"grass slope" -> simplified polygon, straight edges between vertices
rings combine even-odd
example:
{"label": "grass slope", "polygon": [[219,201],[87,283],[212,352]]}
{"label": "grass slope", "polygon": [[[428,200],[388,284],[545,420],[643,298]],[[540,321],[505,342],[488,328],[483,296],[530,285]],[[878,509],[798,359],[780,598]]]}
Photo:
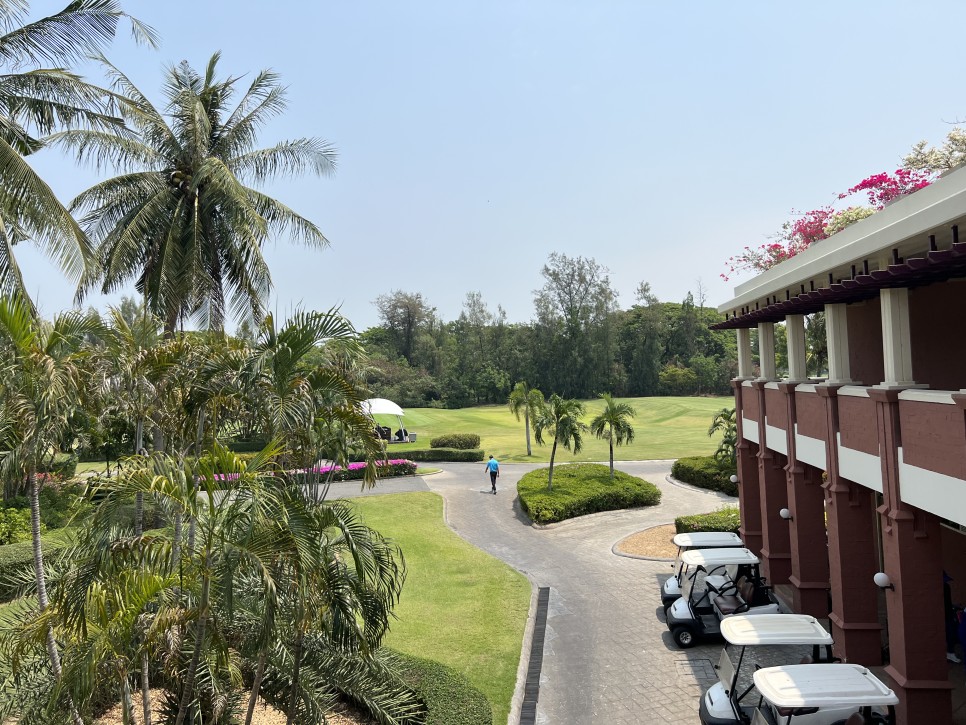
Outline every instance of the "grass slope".
{"label": "grass slope", "polygon": [[513,692],[530,598],[530,585],[524,576],[455,535],[443,522],[443,498],[429,492],[376,496],[354,501],[368,524],[399,544],[405,555],[408,573],[402,599],[396,609],[397,621],[393,623],[385,644],[399,651],[444,663],[463,673],[492,702],[495,723],[506,723]]}
{"label": "grass slope", "polygon": [[[615,460],[634,460],[663,459],[712,454],[717,447],[717,439],[708,438],[707,431],[715,412],[724,407],[732,407],[735,401],[729,397],[651,397],[619,399],[632,405],[638,413],[631,422],[635,430],[635,443],[615,448]],[[491,405],[455,410],[420,408],[406,408],[405,422],[407,429],[419,435],[416,443],[390,445],[390,457],[404,456],[406,448],[426,448],[432,437],[445,433],[464,432],[480,434],[482,448],[503,462],[549,462],[550,445],[539,446],[532,440],[533,456],[527,457],[523,420],[518,422],[506,406]],[[588,433],[584,437],[584,448],[577,457],[559,447],[556,461],[608,461],[608,443]],[[587,412],[584,422],[588,423],[603,409],[601,400],[584,401]],[[393,420],[394,429],[399,425]]]}

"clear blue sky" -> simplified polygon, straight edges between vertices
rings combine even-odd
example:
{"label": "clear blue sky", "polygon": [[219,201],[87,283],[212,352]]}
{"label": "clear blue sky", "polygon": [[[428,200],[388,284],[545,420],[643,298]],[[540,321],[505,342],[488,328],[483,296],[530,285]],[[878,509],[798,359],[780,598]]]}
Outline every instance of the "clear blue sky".
{"label": "clear blue sky", "polygon": [[[955,120],[966,117],[963,56],[957,33],[966,20],[966,2],[663,2],[476,1],[338,2],[171,0],[127,4],[128,10],[160,31],[161,49],[136,48],[124,34],[106,54],[158,103],[162,66],[185,59],[200,70],[214,50],[222,50],[222,72],[242,75],[273,67],[289,87],[290,110],[262,133],[261,145],[314,134],[339,148],[339,171],[334,177],[278,181],[266,190],[317,223],[333,244],[327,251],[312,252],[279,240],[266,251],[275,284],[273,307],[283,313],[298,305],[322,310],[338,304],[360,330],[377,322],[372,299],[395,288],[422,293],[446,321],[458,316],[466,292],[479,289],[491,309],[501,303],[512,322],[532,319],[532,291],[542,285],[540,269],[552,251],[589,257],[608,267],[622,307],[629,307],[637,284],[646,280],[661,300],[678,301],[702,279],[711,305],[731,298],[731,286],[718,278],[729,255],[774,233],[793,209],[814,209],[871,173],[895,169],[902,154],[918,139],[940,142]],[[28,249],[20,249],[31,293],[47,315],[71,305],[73,287]],[[66,201],[96,178],[52,150],[32,161]],[[34,2],[34,14],[52,12],[67,3]],[[93,295],[87,303],[102,307],[112,300]]]}

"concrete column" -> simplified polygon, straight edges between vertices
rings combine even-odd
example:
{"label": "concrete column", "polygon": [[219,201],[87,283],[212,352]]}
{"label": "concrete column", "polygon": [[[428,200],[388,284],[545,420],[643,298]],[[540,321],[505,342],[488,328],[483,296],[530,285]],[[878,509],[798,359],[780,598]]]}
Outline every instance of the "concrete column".
{"label": "concrete column", "polygon": [[751,379],[754,377],[753,372],[752,353],[750,337],[750,330],[747,328],[740,328],[736,330],[737,336],[738,368],[738,377],[742,379]]}
{"label": "concrete column", "polygon": [[899,725],[915,725],[919,723],[950,723],[952,719],[951,687],[945,653],[944,609],[942,589],[942,548],[938,517],[901,502],[898,451],[901,446],[901,433],[897,390],[872,388],[869,393],[876,405],[876,418],[883,475],[883,505],[878,508],[881,522],[884,569],[896,588],[886,592],[890,663],[885,670],[893,681],[900,702],[896,709]]}
{"label": "concrete column", "polygon": [[752,383],[757,394],[759,406],[759,447],[758,464],[760,511],[762,527],[762,546],[760,556],[764,573],[771,585],[787,584],[791,573],[790,560],[789,526],[787,521],[779,515],[780,510],[788,506],[785,468],[786,460],[784,456],[773,451],[764,443],[767,439],[766,434],[765,381],[757,380]]}
{"label": "concrete column", "polygon": [[882,385],[892,387],[915,385],[912,370],[911,339],[908,300],[908,289],[903,288],[881,290],[880,294],[884,363],[884,380]]}
{"label": "concrete column", "polygon": [[785,395],[787,418],[788,423],[786,433],[787,464],[785,468],[787,502],[792,518],[785,522],[789,533],[790,572],[789,581],[792,586],[793,608],[797,612],[823,618],[828,615],[829,568],[827,550],[814,544],[826,537],[824,495],[821,485],[821,471],[797,460],[795,425],[797,419],[795,383],[780,383],[779,388]]}
{"label": "concrete column", "polygon": [[804,315],[790,315],[785,319],[789,370],[786,382],[804,382],[808,380],[806,365],[805,320]]}
{"label": "concrete column", "polygon": [[834,642],[834,654],[847,662],[870,666],[882,665],[882,630],[878,613],[879,592],[872,579],[879,567],[878,546],[872,491],[839,476],[837,437],[839,432],[837,387],[822,385],[815,389],[824,400],[826,412],[827,465],[825,482],[829,570],[832,610],[829,616]]}
{"label": "concrete column", "polygon": [[829,371],[827,385],[843,385],[851,383],[847,318],[847,304],[831,304],[825,306],[827,344]]}
{"label": "concrete column", "polygon": [[739,504],[741,523],[740,534],[746,547],[757,555],[760,555],[762,543],[760,496],[758,461],[759,446],[745,438],[742,412],[746,405],[758,406],[758,398],[754,389],[743,386],[741,380],[735,380],[732,384],[735,391],[736,417],[738,428],[737,463],[737,473],[739,480]]}
{"label": "concrete column", "polygon": [[759,380],[773,381],[777,379],[776,372],[775,342],[774,335],[774,323],[758,323],[758,330],[759,353],[760,363],[760,375]]}

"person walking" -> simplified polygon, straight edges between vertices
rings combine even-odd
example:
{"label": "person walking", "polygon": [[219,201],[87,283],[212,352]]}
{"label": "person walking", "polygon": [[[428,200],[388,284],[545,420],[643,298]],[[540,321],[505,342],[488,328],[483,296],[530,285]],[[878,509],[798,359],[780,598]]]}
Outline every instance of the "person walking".
{"label": "person walking", "polygon": [[499,462],[491,454],[487,463],[486,464],[486,469],[489,473],[491,485],[491,493],[495,494],[497,493],[496,486],[496,481],[499,476]]}

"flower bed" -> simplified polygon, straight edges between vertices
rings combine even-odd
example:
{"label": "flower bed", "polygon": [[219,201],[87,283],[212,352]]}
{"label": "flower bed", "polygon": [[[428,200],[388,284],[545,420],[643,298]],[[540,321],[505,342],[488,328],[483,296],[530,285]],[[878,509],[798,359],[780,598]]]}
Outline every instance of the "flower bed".
{"label": "flower bed", "polygon": [[[316,466],[310,469],[300,469],[287,472],[291,475],[311,473],[327,478],[331,472],[333,481],[343,481],[362,480],[365,476],[366,462],[354,462],[345,467],[336,465]],[[417,467],[415,462],[405,459],[392,459],[387,461],[376,461],[377,477],[381,478],[398,476],[415,475]],[[214,475],[215,481],[228,481],[238,479],[240,474],[236,473]]]}

